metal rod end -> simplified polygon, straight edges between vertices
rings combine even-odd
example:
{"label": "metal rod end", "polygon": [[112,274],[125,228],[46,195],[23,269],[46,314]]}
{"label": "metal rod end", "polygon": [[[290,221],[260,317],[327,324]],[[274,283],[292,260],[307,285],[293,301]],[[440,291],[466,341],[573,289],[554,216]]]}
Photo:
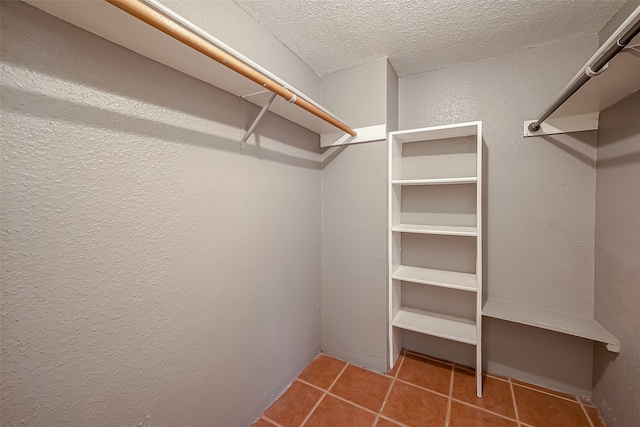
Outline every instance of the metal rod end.
{"label": "metal rod end", "polygon": [[528,124],[528,130],[531,132],[536,132],[540,130],[540,125],[536,125],[535,122]]}

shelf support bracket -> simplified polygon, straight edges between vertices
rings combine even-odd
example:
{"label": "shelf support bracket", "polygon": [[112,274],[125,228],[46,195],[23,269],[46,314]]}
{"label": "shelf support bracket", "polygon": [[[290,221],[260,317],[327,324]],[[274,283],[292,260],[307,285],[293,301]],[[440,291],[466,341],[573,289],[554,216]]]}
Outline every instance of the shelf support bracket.
{"label": "shelf support bracket", "polygon": [[529,124],[534,123],[536,120],[524,121],[524,137],[529,137],[568,133],[594,130],[598,130],[599,118],[599,112],[596,113],[591,113],[547,119],[545,122],[541,123],[540,129],[536,131],[532,131],[528,128]]}
{"label": "shelf support bracket", "polygon": [[253,122],[244,135],[241,140],[241,154],[245,155],[245,144],[250,135],[252,134],[255,128],[258,124],[268,109],[275,99],[277,94],[273,93],[270,97],[266,104],[262,108],[258,114]]}

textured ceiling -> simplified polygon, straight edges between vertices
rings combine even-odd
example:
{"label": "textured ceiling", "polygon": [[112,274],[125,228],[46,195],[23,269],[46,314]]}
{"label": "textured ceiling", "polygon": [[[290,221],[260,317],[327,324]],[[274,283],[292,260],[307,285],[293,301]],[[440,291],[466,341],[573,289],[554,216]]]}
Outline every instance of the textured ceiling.
{"label": "textured ceiling", "polygon": [[582,34],[598,32],[622,6],[626,0],[234,0],[241,7],[318,73],[322,75],[387,56],[400,77],[448,66],[453,64],[496,55]]}

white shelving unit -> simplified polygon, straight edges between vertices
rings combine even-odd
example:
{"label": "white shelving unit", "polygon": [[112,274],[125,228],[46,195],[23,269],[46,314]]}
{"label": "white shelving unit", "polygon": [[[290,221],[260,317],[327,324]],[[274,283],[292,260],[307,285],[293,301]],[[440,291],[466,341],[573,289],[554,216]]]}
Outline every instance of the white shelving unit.
{"label": "white shelving unit", "polygon": [[389,320],[390,366],[393,366],[402,348],[402,330],[411,331],[476,346],[476,373],[478,398],[482,395],[481,303],[482,295],[482,122],[456,124],[389,133]]}

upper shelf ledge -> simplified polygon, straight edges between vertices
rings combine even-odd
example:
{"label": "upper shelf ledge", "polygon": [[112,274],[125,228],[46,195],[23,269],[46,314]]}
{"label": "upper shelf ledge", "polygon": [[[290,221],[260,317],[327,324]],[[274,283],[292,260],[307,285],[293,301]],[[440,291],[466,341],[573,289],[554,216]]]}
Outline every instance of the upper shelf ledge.
{"label": "upper shelf ledge", "polygon": [[[81,1],[77,2],[59,1],[25,0],[30,4],[52,15],[126,48],[221,89],[260,105],[264,97],[251,95],[265,91],[266,87],[279,95],[270,106],[271,111],[318,134],[336,132],[338,128],[355,136],[355,131],[347,126],[343,121],[295,88],[156,1],[152,0],[111,0],[117,7],[106,1]],[[209,47],[224,54],[219,59],[207,54],[190,42],[190,46],[151,26],[154,19],[162,25],[167,23],[171,30],[182,33],[205,48]],[[246,77],[229,68],[229,61],[248,68],[252,76]],[[143,22],[140,13],[150,18]]]}
{"label": "upper shelf ledge", "polygon": [[638,47],[640,43],[640,5],[630,15],[625,21],[597,51],[572,79],[549,107],[535,120],[525,121],[524,137],[593,130],[598,129],[598,113],[640,90],[640,51]]}

